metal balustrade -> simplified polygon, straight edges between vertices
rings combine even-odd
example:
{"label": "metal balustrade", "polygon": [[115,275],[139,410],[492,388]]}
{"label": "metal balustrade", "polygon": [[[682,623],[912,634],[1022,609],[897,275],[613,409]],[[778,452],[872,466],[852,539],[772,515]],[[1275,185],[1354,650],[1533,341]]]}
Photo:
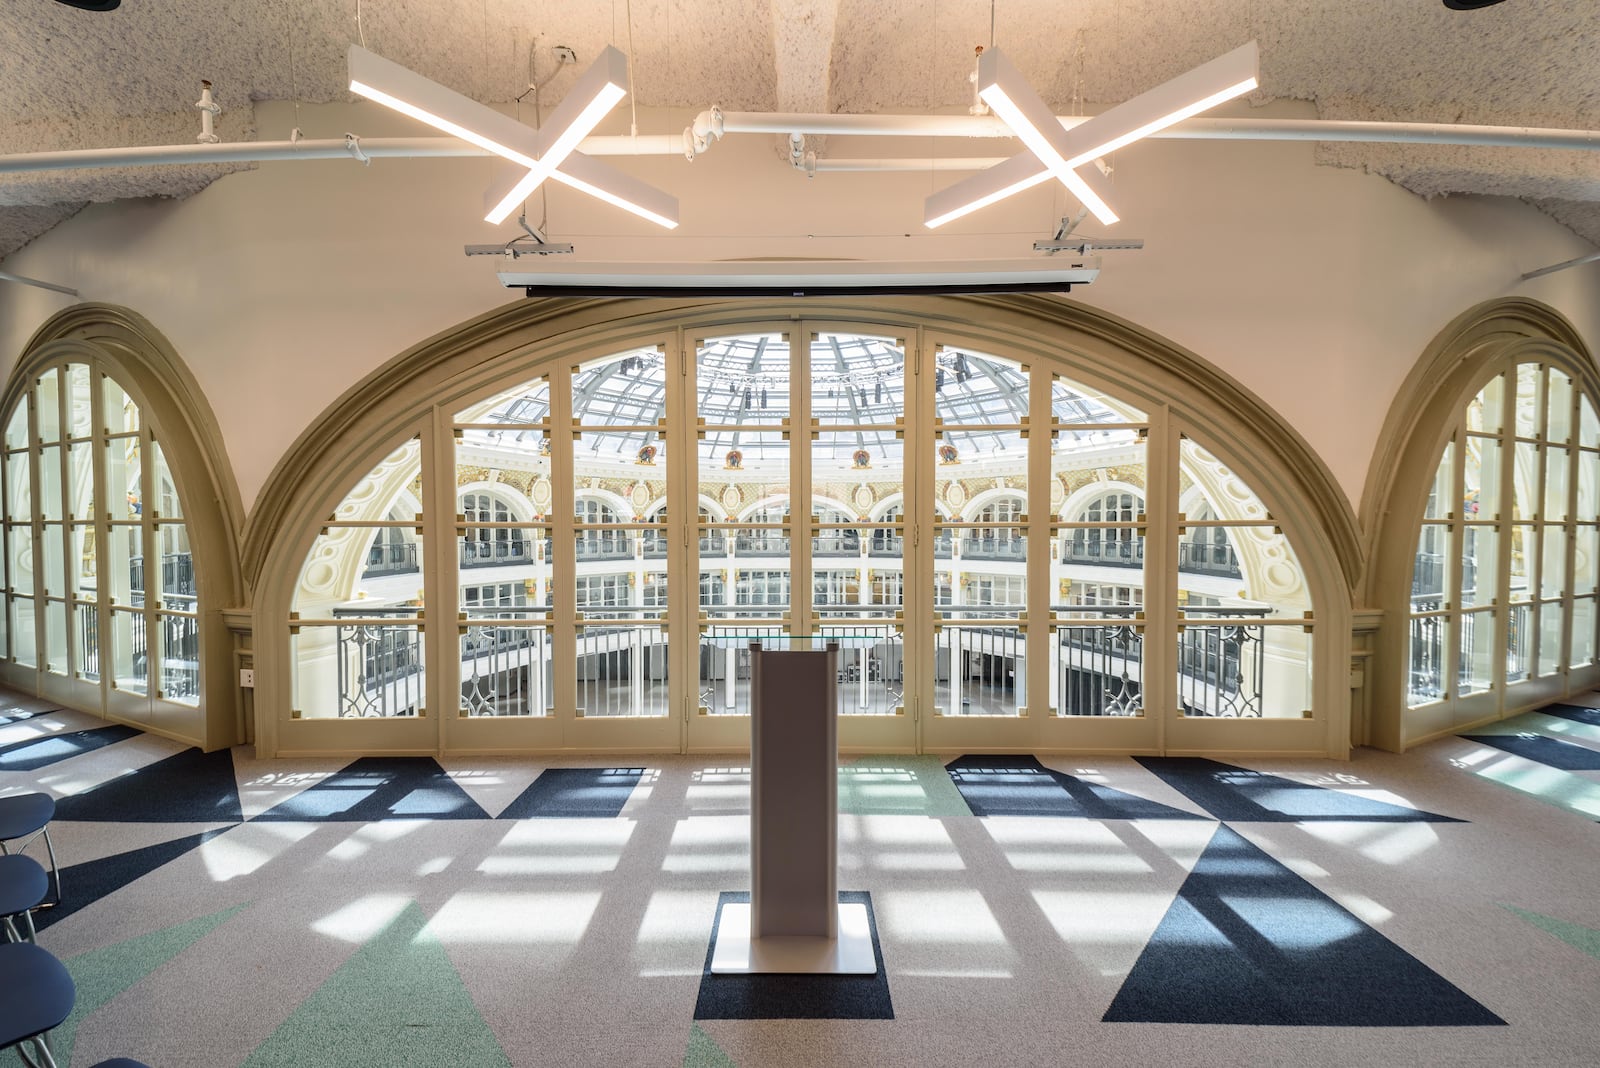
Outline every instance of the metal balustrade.
{"label": "metal balustrade", "polygon": [[1006,561],[1025,561],[1025,543],[1020,534],[1011,537],[977,536],[966,536],[961,539],[961,554],[964,559],[971,560]]}
{"label": "metal balustrade", "polygon": [[417,542],[408,542],[399,543],[375,542],[368,550],[366,566],[363,571],[363,578],[372,578],[398,574],[415,573],[420,570]]}
{"label": "metal balustrade", "polygon": [[1142,568],[1144,561],[1144,539],[1100,538],[1084,539],[1071,538],[1063,540],[1060,560],[1064,563],[1111,567]]}
{"label": "metal balustrade", "polygon": [[1178,571],[1184,573],[1237,579],[1242,577],[1237,553],[1231,545],[1222,545],[1184,540],[1178,544]]}
{"label": "metal balustrade", "polygon": [[1065,716],[1134,716],[1142,710],[1143,633],[1141,629],[1125,622],[1107,622],[1098,624],[1057,624],[1056,629],[1057,714]]}
{"label": "metal balustrade", "polygon": [[[191,553],[176,553],[161,555],[161,589],[163,593],[192,596],[197,593]],[[142,555],[129,557],[130,577],[130,589],[137,591],[145,591],[145,561]]]}
{"label": "metal balustrade", "polygon": [[478,540],[470,538],[459,543],[459,561],[461,568],[466,569],[524,564],[533,562],[535,558],[534,546],[530,541],[520,537],[506,540]]}

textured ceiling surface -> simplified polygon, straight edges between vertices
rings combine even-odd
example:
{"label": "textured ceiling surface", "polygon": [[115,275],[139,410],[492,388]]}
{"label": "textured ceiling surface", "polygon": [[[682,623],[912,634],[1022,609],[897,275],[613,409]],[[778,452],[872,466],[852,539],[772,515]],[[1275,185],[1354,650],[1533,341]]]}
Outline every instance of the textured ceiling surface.
{"label": "textured ceiling surface", "polygon": [[[224,141],[253,139],[255,100],[346,101],[345,50],[353,41],[477,99],[504,103],[549,77],[540,97],[548,107],[603,45],[614,44],[631,56],[638,105],[757,111],[876,113],[961,109],[971,102],[972,52],[993,38],[1060,114],[1097,110],[1135,95],[1254,37],[1260,42],[1262,85],[1252,101],[1308,100],[1323,118],[1475,123],[1571,129],[1600,129],[1600,4],[1592,0],[1513,0],[1471,13],[1448,10],[1439,0],[857,0],[219,0],[127,0],[114,13],[87,13],[50,0],[0,0],[0,154],[194,142],[200,80],[209,78],[223,110],[216,127]],[[1600,158],[1582,151],[1343,143],[1321,146],[1322,162],[1372,170],[1423,196],[1476,193],[1522,197],[1600,244]],[[0,256],[7,255],[87,202],[193,193],[237,164],[0,174]],[[579,64],[557,68],[557,45],[573,48]]]}

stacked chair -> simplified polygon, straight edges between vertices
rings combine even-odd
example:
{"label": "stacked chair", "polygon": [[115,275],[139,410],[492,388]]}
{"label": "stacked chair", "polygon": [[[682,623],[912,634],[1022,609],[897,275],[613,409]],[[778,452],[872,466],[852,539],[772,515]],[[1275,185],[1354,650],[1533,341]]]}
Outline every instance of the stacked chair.
{"label": "stacked chair", "polygon": [[[59,1068],[48,1044],[48,1032],[67,1020],[75,1003],[76,989],[66,967],[49,952],[37,946],[32,911],[61,902],[60,875],[47,826],[54,813],[54,801],[48,795],[33,793],[0,797],[0,936],[0,990],[7,992],[0,999],[0,1049],[15,1047],[24,1063],[33,1068]],[[52,864],[49,875],[36,860],[12,849],[21,849],[42,834]],[[98,1063],[94,1068],[146,1068],[138,1062],[120,1057]],[[54,902],[45,901],[53,884]]]}

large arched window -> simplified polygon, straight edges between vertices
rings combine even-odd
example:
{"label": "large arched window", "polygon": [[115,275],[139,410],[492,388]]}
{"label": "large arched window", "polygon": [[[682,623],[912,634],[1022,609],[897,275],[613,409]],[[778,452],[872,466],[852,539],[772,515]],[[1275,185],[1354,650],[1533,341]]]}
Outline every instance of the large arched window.
{"label": "large arched window", "polygon": [[208,411],[167,345],[145,322],[119,309],[85,304],[63,313],[40,330],[6,392],[0,462],[4,468],[4,637],[0,673],[7,682],[80,708],[130,721],[209,748],[237,741],[231,642],[215,608],[238,597],[232,528],[238,495],[214,488],[212,456],[221,453]]}
{"label": "large arched window", "polygon": [[1597,484],[1600,480],[1600,428],[1595,403],[1562,368],[1528,360],[1491,375],[1460,411],[1429,482],[1410,584],[1406,701],[1409,708],[1458,703],[1542,679],[1564,678],[1570,670],[1594,664],[1596,640]]}
{"label": "large arched window", "polygon": [[[1318,474],[1253,437],[1268,418],[1226,419],[1211,398],[1234,388],[1215,377],[1185,392],[1171,368],[1200,366],[1171,352],[1158,372],[1133,353],[1019,333],[856,318],[751,320],[742,304],[735,325],[703,312],[630,324],[624,338],[591,326],[469,365],[394,430],[415,435],[353,484],[318,478],[323,528],[292,599],[296,713],[276,722],[278,748],[722,748],[744,744],[751,640],[838,642],[842,744],[861,749],[1285,747],[1300,752],[1342,751],[1345,694],[1331,681],[1344,644],[1340,562],[1311,518],[1323,506],[1295,488]],[[424,570],[379,587],[357,567],[333,566],[342,550],[396,541],[414,546]],[[1221,720],[1278,721],[1270,732],[1217,728]],[[409,495],[420,503],[399,532],[384,532]],[[1315,582],[1330,599],[1331,625],[1313,614]],[[1308,575],[1292,538],[1307,538],[1319,569]],[[1218,506],[1185,516],[1178,503],[1199,498]],[[455,538],[457,557],[424,548]],[[488,545],[493,564],[472,567]]]}

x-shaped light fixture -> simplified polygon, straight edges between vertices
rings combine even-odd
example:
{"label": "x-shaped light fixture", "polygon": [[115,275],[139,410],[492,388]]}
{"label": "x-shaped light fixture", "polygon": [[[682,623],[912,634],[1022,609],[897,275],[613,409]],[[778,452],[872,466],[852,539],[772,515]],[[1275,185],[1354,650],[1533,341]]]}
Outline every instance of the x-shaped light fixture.
{"label": "x-shaped light fixture", "polygon": [[978,72],[979,96],[1030,150],[928,197],[925,204],[925,225],[932,229],[1055,177],[1105,225],[1119,220],[1105,198],[1105,183],[1095,161],[1111,152],[1251,90],[1258,86],[1258,49],[1253,41],[1067,130],[1017,70],[998,50],[989,49],[980,56]]}
{"label": "x-shaped light fixture", "polygon": [[487,221],[500,223],[548,177],[671,229],[678,225],[678,199],[574,149],[628,91],[626,58],[615,47],[607,47],[598,60],[587,69],[540,130],[535,129],[353,44],[348,53],[350,90],[511,161],[510,176],[498,179],[486,196]]}

